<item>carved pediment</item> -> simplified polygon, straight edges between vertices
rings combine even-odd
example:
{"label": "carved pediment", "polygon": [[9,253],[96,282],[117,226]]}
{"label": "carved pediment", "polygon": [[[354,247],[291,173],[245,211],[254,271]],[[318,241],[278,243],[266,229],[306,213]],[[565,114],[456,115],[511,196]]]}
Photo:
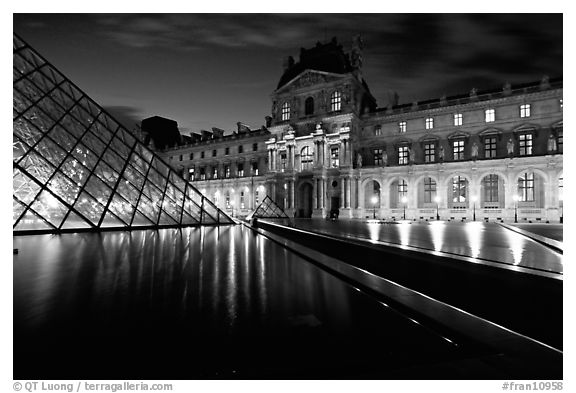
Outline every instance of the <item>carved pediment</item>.
{"label": "carved pediment", "polygon": [[328,83],[334,81],[340,80],[346,76],[317,71],[307,70],[300,74],[277,91],[280,91],[290,89],[297,89],[309,87],[315,85],[323,84]]}

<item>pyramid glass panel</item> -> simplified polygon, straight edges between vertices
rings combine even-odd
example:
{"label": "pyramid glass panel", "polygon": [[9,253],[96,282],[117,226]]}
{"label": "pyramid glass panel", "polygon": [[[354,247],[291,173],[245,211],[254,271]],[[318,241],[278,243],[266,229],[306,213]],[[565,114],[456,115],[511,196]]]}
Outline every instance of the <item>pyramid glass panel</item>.
{"label": "pyramid glass panel", "polygon": [[260,204],[248,218],[254,218],[252,217],[261,218],[288,218],[284,210],[279,207],[269,196],[266,196]]}
{"label": "pyramid glass panel", "polygon": [[210,224],[234,224],[233,220],[202,196],[200,192],[178,175],[159,157],[140,142],[137,137],[117,122],[98,105],[22,40],[14,36],[13,107],[14,111],[13,130],[13,228],[15,232],[50,232],[84,230],[97,230],[101,228],[125,229],[131,227],[153,227]]}

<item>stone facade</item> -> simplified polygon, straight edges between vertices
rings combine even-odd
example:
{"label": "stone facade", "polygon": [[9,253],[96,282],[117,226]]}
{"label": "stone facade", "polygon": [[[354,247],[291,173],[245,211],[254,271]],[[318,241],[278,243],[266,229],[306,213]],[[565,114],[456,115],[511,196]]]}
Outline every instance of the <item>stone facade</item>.
{"label": "stone facade", "polygon": [[[272,110],[265,128],[211,139],[163,151],[163,155],[187,176],[192,167],[194,184],[220,207],[243,217],[267,194],[292,217],[326,217],[334,212],[341,218],[374,218],[422,220],[447,219],[522,221],[560,221],[562,216],[563,142],[562,81],[545,78],[538,82],[519,86],[504,85],[502,89],[480,92],[474,89],[464,95],[378,108],[362,76],[361,62],[348,60],[363,57],[357,45],[351,55],[344,54],[340,45],[333,41],[327,44],[320,44],[302,54],[299,63],[290,60],[278,87],[271,96]],[[342,63],[340,68],[317,61],[326,52],[328,60]]]}

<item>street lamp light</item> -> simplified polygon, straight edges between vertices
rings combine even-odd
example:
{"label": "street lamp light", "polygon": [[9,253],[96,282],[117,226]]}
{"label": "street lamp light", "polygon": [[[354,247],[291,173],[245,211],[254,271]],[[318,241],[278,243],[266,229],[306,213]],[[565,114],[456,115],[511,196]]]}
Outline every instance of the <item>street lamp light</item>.
{"label": "street lamp light", "polygon": [[403,219],[406,220],[406,207],[407,199],[404,195],[404,197],[401,198],[403,199],[401,199],[404,206]]}
{"label": "street lamp light", "polygon": [[436,219],[438,221],[440,220],[439,213],[439,204],[440,200],[439,196],[436,196],[434,199],[436,203],[437,210]]}
{"label": "street lamp light", "polygon": [[477,196],[473,195],[471,199],[472,199],[473,203],[473,220],[474,222],[476,218],[475,211],[475,205],[477,200]]}
{"label": "street lamp light", "polygon": [[373,218],[376,219],[375,213],[376,209],[376,204],[378,200],[377,196],[375,194],[371,199],[371,201],[373,205]]}
{"label": "street lamp light", "polygon": [[517,223],[517,214],[518,200],[520,199],[518,195],[515,194],[513,197],[513,198],[515,202],[515,206],[514,204],[515,210],[515,215],[514,222]]}

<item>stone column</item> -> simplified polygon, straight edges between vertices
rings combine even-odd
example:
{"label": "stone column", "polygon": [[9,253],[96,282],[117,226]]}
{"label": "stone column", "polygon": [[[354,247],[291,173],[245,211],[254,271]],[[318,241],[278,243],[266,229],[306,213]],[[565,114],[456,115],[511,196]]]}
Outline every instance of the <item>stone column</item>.
{"label": "stone column", "polygon": [[319,183],[320,193],[319,191],[320,197],[320,204],[319,208],[324,208],[325,206],[325,184],[323,179],[319,179]]}
{"label": "stone column", "polygon": [[341,178],[340,181],[340,208],[344,208],[345,206],[345,178]]}
{"label": "stone column", "polygon": [[291,180],[290,183],[290,206],[291,208],[295,208],[295,184],[294,180]]}
{"label": "stone column", "polygon": [[346,197],[346,208],[350,208],[351,206],[350,195],[351,197],[351,179],[349,178],[347,178],[345,183],[346,185],[346,191],[345,189]]}

